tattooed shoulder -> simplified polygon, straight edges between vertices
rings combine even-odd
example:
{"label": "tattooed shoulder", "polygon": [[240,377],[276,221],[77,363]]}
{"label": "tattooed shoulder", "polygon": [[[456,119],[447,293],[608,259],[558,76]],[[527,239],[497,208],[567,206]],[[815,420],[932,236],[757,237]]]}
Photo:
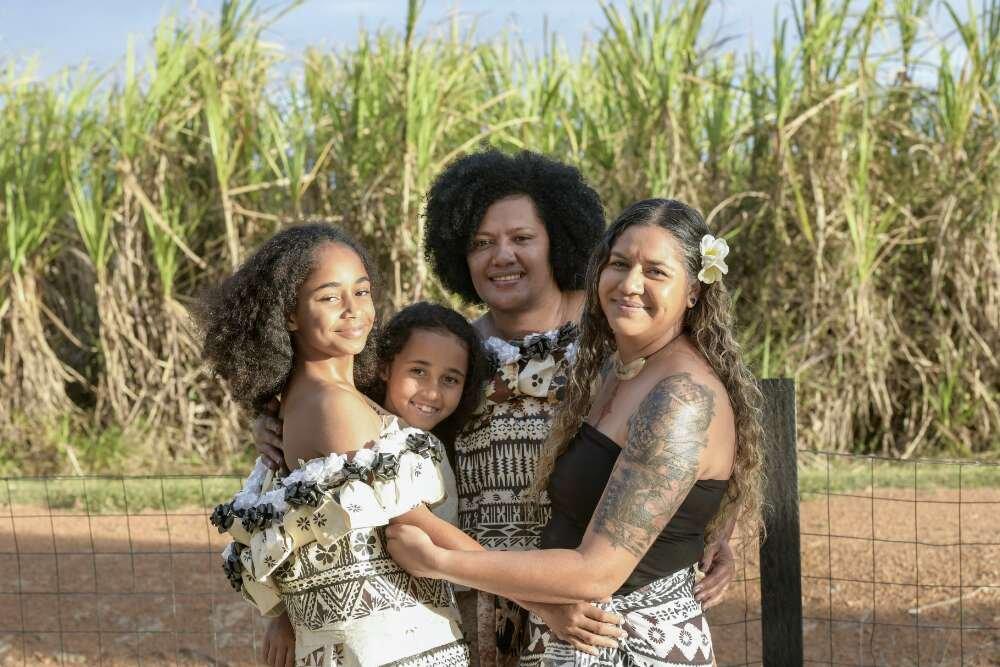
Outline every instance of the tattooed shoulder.
{"label": "tattooed shoulder", "polygon": [[689,373],[678,373],[661,380],[646,397],[628,423],[627,443],[611,477],[594,518],[594,529],[609,538],[614,546],[624,548],[640,558],[678,508],[697,479],[700,457],[707,444],[707,435],[714,413],[714,393],[706,386],[695,381]]}
{"label": "tattooed shoulder", "polygon": [[692,456],[696,459],[707,444],[707,431],[714,414],[714,394],[708,387],[695,381],[688,373],[679,373],[661,380],[646,397],[628,423],[628,444],[624,452],[628,458],[636,462],[659,466],[675,461],[678,455],[682,455],[682,464]]}

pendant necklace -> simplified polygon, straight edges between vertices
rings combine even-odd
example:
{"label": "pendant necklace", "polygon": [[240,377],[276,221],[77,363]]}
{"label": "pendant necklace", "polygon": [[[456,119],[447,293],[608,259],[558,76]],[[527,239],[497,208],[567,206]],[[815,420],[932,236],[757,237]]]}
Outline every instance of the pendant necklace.
{"label": "pendant necklace", "polygon": [[681,336],[677,336],[665,344],[660,348],[643,357],[639,357],[627,363],[623,363],[617,350],[613,356],[613,365],[616,378],[620,381],[627,381],[636,377],[644,368],[649,357],[665,349],[677,340]]}

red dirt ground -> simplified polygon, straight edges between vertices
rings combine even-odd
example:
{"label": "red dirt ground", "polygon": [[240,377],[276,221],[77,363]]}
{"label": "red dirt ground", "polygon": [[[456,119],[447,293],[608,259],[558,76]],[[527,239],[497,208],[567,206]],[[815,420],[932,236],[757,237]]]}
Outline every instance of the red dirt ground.
{"label": "red dirt ground", "polygon": [[[230,588],[221,570],[219,555],[225,544],[200,509],[156,514],[89,516],[64,509],[53,514],[23,505],[0,517],[0,570],[7,575],[0,584],[0,665],[100,664],[105,665],[254,665],[264,624]],[[1000,665],[1000,631],[975,627],[1000,628],[1000,544],[1000,517],[1000,490],[964,490],[960,506],[957,491],[922,493],[915,504],[912,490],[880,491],[887,499],[872,499],[870,491],[854,492],[863,497],[821,496],[801,503],[803,593],[806,664],[899,665]],[[747,579],[733,583],[725,601],[709,615],[720,665],[760,664],[759,577],[754,558],[740,569]]]}

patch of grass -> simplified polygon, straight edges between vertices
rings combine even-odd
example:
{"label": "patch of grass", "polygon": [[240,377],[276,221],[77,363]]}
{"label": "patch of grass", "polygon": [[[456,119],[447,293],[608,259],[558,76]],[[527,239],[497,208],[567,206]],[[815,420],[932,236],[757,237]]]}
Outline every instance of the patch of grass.
{"label": "patch of grass", "polygon": [[191,476],[187,477],[92,477],[12,478],[0,479],[0,514],[12,513],[16,515],[24,508],[43,508],[54,513],[87,515],[125,513],[131,514],[172,512],[184,508],[210,508],[229,499],[242,485],[242,476]]}
{"label": "patch of grass", "polygon": [[[242,485],[242,475],[111,477],[50,477],[0,478],[0,514],[19,514],[19,508],[43,508],[56,513],[73,514],[154,513],[171,512],[186,508],[210,508],[229,499]],[[1000,489],[1000,464],[972,462],[947,462],[928,460],[906,461],[800,452],[798,475],[800,496],[804,498],[829,493],[843,493],[872,489],[914,489],[919,493],[943,489]]]}
{"label": "patch of grass", "polygon": [[895,460],[805,452],[800,452],[798,475],[800,495],[846,492],[872,488],[915,489],[920,492],[936,489],[947,489],[1000,488],[1000,464],[976,462],[954,462],[927,460]]}
{"label": "patch of grass", "polygon": [[[0,439],[0,478],[72,476],[77,477],[161,475],[167,478],[178,475],[202,476],[241,474],[252,467],[256,454],[252,447],[247,445],[225,457],[223,461],[183,448],[176,448],[177,433],[169,429],[158,429],[137,419],[126,429],[113,425],[92,425],[77,417],[62,416],[52,420],[31,420],[28,415],[20,414],[15,416],[17,426],[12,436]],[[209,447],[209,451],[224,451],[223,447]]]}

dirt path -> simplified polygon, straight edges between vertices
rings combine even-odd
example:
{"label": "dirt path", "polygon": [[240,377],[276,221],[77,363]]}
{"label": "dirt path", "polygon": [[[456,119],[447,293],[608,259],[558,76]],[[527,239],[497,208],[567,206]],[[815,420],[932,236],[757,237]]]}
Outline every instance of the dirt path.
{"label": "dirt path", "polygon": [[[11,515],[0,516],[0,569],[7,575],[0,583],[0,665],[49,665],[62,664],[145,665],[253,665],[264,624],[229,587],[218,563],[225,542],[198,509],[156,514],[88,516],[65,509],[52,514],[38,508],[14,507]],[[832,496],[805,499],[801,506],[804,627],[807,664],[918,665],[935,665],[1000,665],[1000,631],[969,629],[975,626],[1000,627],[1000,546],[980,544],[1000,541],[1000,490],[965,490],[959,507],[956,490],[921,495],[917,504],[904,490],[886,500]],[[720,665],[760,662],[759,580],[755,557],[740,567],[747,580],[734,582],[724,603],[709,614]]]}

